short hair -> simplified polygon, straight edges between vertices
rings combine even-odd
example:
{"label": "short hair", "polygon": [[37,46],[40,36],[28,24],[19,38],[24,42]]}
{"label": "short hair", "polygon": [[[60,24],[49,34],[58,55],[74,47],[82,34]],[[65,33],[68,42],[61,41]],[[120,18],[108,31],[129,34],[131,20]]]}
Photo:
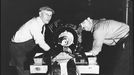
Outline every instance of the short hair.
{"label": "short hair", "polygon": [[42,7],[38,10],[40,11],[44,10],[51,11],[54,15],[55,13],[55,11],[51,8],[49,6],[45,6],[43,7]]}

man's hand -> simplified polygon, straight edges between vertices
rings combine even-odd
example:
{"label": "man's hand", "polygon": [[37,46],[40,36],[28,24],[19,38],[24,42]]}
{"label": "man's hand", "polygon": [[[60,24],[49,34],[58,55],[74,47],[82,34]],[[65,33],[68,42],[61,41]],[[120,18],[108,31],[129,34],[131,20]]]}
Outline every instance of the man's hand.
{"label": "man's hand", "polygon": [[86,56],[94,56],[98,55],[100,51],[94,50],[89,51],[91,52],[85,52]]}
{"label": "man's hand", "polygon": [[44,51],[49,51],[50,50],[50,46],[46,44],[45,43],[45,47]]}

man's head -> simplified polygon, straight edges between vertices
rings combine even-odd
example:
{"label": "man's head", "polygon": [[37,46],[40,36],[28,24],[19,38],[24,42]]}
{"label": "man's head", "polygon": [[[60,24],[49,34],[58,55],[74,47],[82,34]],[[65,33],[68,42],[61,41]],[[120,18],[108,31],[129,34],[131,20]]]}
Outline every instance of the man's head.
{"label": "man's head", "polygon": [[92,18],[91,20],[89,16],[87,19],[86,19],[80,24],[84,30],[89,31],[91,31],[92,25],[93,27]]}
{"label": "man's head", "polygon": [[42,20],[45,24],[48,24],[51,19],[52,15],[53,13],[54,15],[54,10],[47,6],[45,7],[41,7],[39,10],[39,15]]}

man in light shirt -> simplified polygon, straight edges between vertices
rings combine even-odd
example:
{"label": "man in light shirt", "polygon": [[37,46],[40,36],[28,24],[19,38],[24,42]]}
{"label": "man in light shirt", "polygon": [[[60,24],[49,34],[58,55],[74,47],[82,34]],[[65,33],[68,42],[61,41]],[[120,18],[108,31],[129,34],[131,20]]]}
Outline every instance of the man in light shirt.
{"label": "man in light shirt", "polygon": [[10,48],[11,55],[12,57],[10,62],[10,66],[16,66],[18,73],[18,75],[28,75],[30,74],[29,71],[25,71],[24,68],[24,63],[26,60],[26,54],[32,50],[34,49],[32,48],[36,47],[34,46],[38,44],[40,48],[41,48],[45,51],[47,51],[51,48],[49,46],[45,41],[45,37],[44,39],[45,33],[44,35],[45,31],[45,27],[44,25],[49,23],[50,19],[51,21],[52,14],[54,14],[54,10],[47,6],[45,7],[41,7],[39,10],[39,16],[37,17],[35,17],[31,19],[19,28],[19,29],[15,34],[11,40],[9,48]]}
{"label": "man in light shirt", "polygon": [[129,30],[129,26],[127,24],[113,20],[99,19],[101,20],[94,20],[89,17],[86,19],[80,24],[83,30],[90,31],[92,34],[93,32],[93,40],[94,38],[93,43],[92,50],[89,50],[91,51],[84,53],[88,56],[92,55],[94,56],[98,55],[102,48],[103,44],[105,44],[111,46],[118,44],[116,43],[123,39],[127,37],[128,35]]}

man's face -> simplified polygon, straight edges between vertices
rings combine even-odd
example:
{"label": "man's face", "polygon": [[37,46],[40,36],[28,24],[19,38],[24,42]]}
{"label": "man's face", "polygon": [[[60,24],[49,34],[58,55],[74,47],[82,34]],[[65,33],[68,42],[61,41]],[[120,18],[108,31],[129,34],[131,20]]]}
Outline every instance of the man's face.
{"label": "man's face", "polygon": [[81,24],[82,28],[87,31],[90,31],[91,29],[91,25],[89,21],[88,20],[87,18],[86,20],[84,20]]}
{"label": "man's face", "polygon": [[44,10],[40,12],[40,16],[43,22],[47,24],[48,24],[51,19],[52,15],[52,12],[50,11]]}

